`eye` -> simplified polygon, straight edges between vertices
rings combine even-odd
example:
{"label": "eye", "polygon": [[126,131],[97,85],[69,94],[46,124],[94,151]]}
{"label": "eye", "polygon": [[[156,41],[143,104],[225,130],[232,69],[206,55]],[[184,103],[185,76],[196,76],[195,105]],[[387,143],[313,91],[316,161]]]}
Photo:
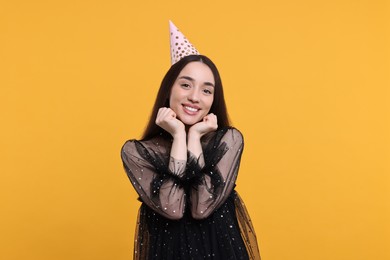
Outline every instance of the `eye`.
{"label": "eye", "polygon": [[186,83],[183,83],[179,85],[184,88],[189,88],[190,86],[190,85]]}
{"label": "eye", "polygon": [[209,95],[213,94],[211,90],[207,89],[204,89],[203,92],[208,95]]}

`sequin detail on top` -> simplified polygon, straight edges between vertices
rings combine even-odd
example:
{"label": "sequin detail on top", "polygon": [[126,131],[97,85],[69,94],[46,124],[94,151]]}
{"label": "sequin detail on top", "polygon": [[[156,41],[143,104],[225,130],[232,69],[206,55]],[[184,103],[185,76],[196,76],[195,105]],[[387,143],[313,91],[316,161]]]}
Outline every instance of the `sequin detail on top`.
{"label": "sequin detail on top", "polygon": [[261,259],[251,257],[257,248],[246,243],[258,243],[253,239],[254,229],[248,223],[249,216],[242,214],[237,214],[234,204],[236,198],[234,189],[244,143],[242,135],[236,128],[225,128],[204,136],[202,139],[203,161],[188,153],[186,165],[169,156],[172,140],[161,135],[145,141],[130,140],[122,147],[122,159],[127,173],[142,202],[137,230],[134,255],[135,259]]}
{"label": "sequin detail on top", "polygon": [[193,55],[199,55],[199,52],[179,30],[171,21],[169,21],[170,29],[170,38],[171,60],[171,65],[175,64],[177,62],[182,58],[186,56]]}
{"label": "sequin detail on top", "polygon": [[199,260],[203,259],[224,260],[260,260],[260,256],[258,250],[256,236],[253,229],[248,229],[240,230],[241,226],[254,228],[251,225],[249,216],[237,215],[237,211],[240,206],[235,206],[240,203],[235,191],[233,191],[226,201],[207,218],[200,220],[194,220],[190,215],[185,214],[183,218],[179,220],[169,220],[156,213],[144,204],[140,207],[135,236],[137,240],[134,245],[134,260],[144,260],[148,259],[161,260]]}

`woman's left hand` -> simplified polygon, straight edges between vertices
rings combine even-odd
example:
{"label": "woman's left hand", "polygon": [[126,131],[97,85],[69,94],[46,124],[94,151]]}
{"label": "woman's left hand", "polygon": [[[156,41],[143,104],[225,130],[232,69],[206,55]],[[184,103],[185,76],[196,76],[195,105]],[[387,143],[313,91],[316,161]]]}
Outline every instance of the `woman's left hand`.
{"label": "woman's left hand", "polygon": [[206,134],[213,131],[217,130],[218,126],[217,121],[217,117],[215,114],[211,113],[209,114],[203,118],[203,120],[193,125],[189,130],[189,134],[196,134],[200,136],[198,137],[201,137]]}

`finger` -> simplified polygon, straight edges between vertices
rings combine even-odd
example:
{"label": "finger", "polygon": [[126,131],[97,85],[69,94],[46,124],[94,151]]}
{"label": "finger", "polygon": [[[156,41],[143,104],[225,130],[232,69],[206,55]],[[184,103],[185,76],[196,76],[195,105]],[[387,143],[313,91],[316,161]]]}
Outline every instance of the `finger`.
{"label": "finger", "polygon": [[161,120],[162,115],[164,110],[164,108],[159,108],[156,118],[155,122],[156,122],[157,125]]}
{"label": "finger", "polygon": [[216,119],[216,115],[212,113],[211,113],[206,116],[206,117],[210,119]]}
{"label": "finger", "polygon": [[217,120],[215,115],[211,113],[212,114],[208,114],[208,115],[204,117],[204,121],[212,121],[213,122]]}
{"label": "finger", "polygon": [[168,108],[164,111],[163,117],[164,115],[164,118],[168,119],[175,118],[176,116],[176,114],[172,109]]}
{"label": "finger", "polygon": [[217,116],[213,114],[212,116],[212,120],[216,123],[218,120],[217,121]]}
{"label": "finger", "polygon": [[158,116],[160,120],[161,118],[161,120],[165,118],[167,113],[167,108],[165,107],[161,108],[159,110]]}
{"label": "finger", "polygon": [[167,117],[167,113],[168,114],[170,109],[166,107],[161,107],[160,109],[159,107],[158,113],[156,117],[156,124],[160,124],[164,121],[165,121]]}
{"label": "finger", "polygon": [[158,114],[159,115],[163,115],[165,112],[166,114],[166,112],[168,108],[166,107],[161,107],[160,109],[159,107]]}
{"label": "finger", "polygon": [[159,116],[162,112],[164,108],[159,108],[158,111],[157,116]]}

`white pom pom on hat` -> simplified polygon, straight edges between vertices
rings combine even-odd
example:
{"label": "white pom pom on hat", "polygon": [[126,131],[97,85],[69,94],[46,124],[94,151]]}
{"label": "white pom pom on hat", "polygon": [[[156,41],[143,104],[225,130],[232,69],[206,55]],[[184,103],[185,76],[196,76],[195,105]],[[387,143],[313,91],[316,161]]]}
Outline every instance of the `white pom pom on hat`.
{"label": "white pom pom on hat", "polygon": [[189,41],[179,30],[173,23],[172,21],[169,21],[170,29],[170,37],[171,59],[171,65],[175,64],[177,62],[181,59],[186,56],[193,55],[197,55],[201,54],[198,51]]}

